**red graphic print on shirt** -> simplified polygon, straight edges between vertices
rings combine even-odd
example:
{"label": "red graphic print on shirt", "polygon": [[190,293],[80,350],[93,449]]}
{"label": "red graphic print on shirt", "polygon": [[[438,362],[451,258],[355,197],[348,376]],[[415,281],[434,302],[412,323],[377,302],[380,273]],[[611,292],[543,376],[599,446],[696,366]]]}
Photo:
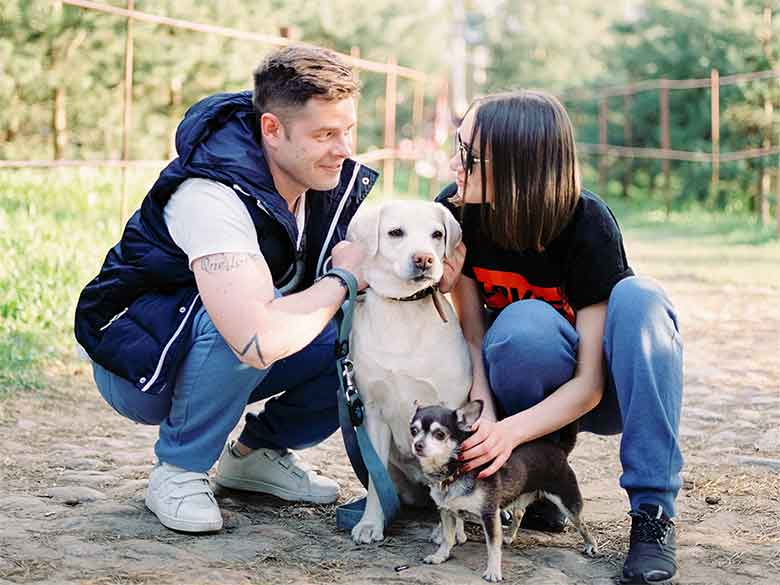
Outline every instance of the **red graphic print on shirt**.
{"label": "red graphic print on shirt", "polygon": [[562,291],[560,287],[542,287],[531,284],[521,274],[477,267],[473,267],[473,271],[481,289],[487,306],[495,310],[501,310],[509,304],[518,300],[537,299],[545,301],[558,311],[574,326],[575,320],[575,313]]}

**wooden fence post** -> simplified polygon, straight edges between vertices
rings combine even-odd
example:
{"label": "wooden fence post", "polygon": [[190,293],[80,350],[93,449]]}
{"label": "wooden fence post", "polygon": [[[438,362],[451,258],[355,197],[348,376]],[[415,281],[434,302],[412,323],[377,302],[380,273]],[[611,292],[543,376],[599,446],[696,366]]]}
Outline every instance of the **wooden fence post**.
{"label": "wooden fence post", "polygon": [[[397,81],[396,60],[395,56],[389,56],[387,62],[390,69],[386,77],[384,143],[385,149],[395,149],[395,132],[397,89]],[[394,165],[395,161],[394,154],[384,159],[383,185],[385,198],[394,196]]]}
{"label": "wooden fence post", "polygon": [[[761,160],[761,186],[759,194],[760,201],[757,207],[757,211],[761,225],[769,225],[771,218],[770,206],[771,190],[771,180],[770,159],[765,158]],[[768,149],[771,147],[773,105],[770,98],[765,98],[764,107],[764,111],[767,128],[764,132],[763,148]]]}
{"label": "wooden fence post", "polygon": [[599,113],[598,117],[599,127],[599,159],[598,164],[600,189],[602,197],[607,197],[608,185],[607,145],[608,143],[608,96],[601,96],[599,104]]}
{"label": "wooden fence post", "polygon": [[[631,146],[633,139],[632,134],[631,115],[633,96],[630,92],[623,95],[624,123],[624,146]],[[632,182],[632,175],[633,159],[626,156],[623,173],[623,179],[622,194],[623,198],[628,199],[629,195],[629,189]]]}
{"label": "wooden fence post", "polygon": [[423,129],[424,105],[425,83],[419,79],[414,86],[414,94],[412,122],[414,140],[415,158],[412,163],[409,185],[409,192],[415,195],[419,195],[419,180],[416,169],[417,156],[422,150],[424,139],[422,135]]}
{"label": "wooden fence post", "polygon": [[[661,133],[661,143],[663,151],[668,151],[670,147],[669,114],[669,93],[668,80],[662,77],[660,91],[660,111]],[[672,201],[671,192],[670,169],[670,160],[665,156],[662,160],[662,169],[664,177],[664,195],[667,217],[671,214],[671,207]]]}
{"label": "wooden fence post", "polygon": [[[775,228],[776,238],[780,240],[780,153],[778,156],[778,167],[775,174],[775,195],[774,193],[775,208],[776,224]],[[778,142],[780,145],[780,133],[778,133]]]}
{"label": "wooden fence post", "polygon": [[[131,116],[132,110],[132,104],[134,43],[133,36],[133,18],[128,15],[127,20],[124,72],[123,127],[122,150],[122,159],[125,164],[129,159],[129,145],[132,120]],[[123,164],[121,171],[120,215],[119,219],[120,235],[128,214],[127,192],[128,188],[127,165]],[[134,0],[127,0],[127,10],[134,10]]]}
{"label": "wooden fence post", "polygon": [[716,69],[712,69],[710,79],[711,107],[711,122],[712,154],[711,163],[712,167],[710,196],[708,202],[710,207],[714,206],[717,202],[719,195],[720,157],[719,98],[719,71]]}

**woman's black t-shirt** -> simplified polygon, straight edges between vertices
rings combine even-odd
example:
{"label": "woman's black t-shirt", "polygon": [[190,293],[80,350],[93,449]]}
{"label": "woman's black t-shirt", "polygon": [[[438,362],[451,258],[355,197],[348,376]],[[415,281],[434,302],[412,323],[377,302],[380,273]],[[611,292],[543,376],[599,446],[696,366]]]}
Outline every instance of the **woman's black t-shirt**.
{"label": "woman's black t-shirt", "polygon": [[503,249],[480,232],[480,204],[467,204],[459,209],[447,201],[457,190],[456,184],[444,188],[436,200],[446,205],[460,221],[467,251],[462,273],[476,281],[487,307],[499,311],[516,300],[535,299],[546,301],[574,325],[577,310],[607,300],[614,286],[621,280],[633,274],[626,257],[621,234],[614,215],[602,200],[589,191],[583,190],[571,219],[559,236],[549,243],[542,252],[527,250],[520,252]]}

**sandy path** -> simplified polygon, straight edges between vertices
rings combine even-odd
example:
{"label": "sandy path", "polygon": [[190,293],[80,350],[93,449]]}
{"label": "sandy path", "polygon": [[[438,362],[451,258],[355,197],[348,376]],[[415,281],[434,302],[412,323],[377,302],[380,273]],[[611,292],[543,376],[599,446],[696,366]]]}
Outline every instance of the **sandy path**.
{"label": "sandy path", "polygon": [[[51,374],[51,389],[37,394],[24,394],[0,404],[0,583],[341,583],[415,583],[478,584],[485,559],[480,529],[470,528],[470,542],[456,550],[455,558],[438,567],[423,566],[420,559],[434,547],[426,541],[436,514],[406,514],[396,523],[382,544],[358,547],[335,528],[334,506],[291,506],[273,498],[235,493],[219,494],[227,525],[220,534],[195,537],[174,533],[161,526],[142,503],[156,429],[133,424],[112,413],[94,390],[83,363],[58,366]],[[679,310],[686,347],[686,391],[681,434],[686,458],[685,487],[679,499],[680,584],[749,585],[780,583],[780,380],[778,292],[775,288],[732,289],[681,278],[665,284]],[[571,531],[557,537],[523,531],[504,555],[505,582],[527,584],[613,584],[626,549],[629,521],[625,496],[618,487],[618,439],[583,435],[572,459],[586,497],[585,513],[603,553],[594,561],[579,554],[579,538]],[[343,453],[339,435],[302,454],[312,465],[341,481],[343,502],[362,491]],[[393,569],[401,564],[411,566],[400,573]]]}

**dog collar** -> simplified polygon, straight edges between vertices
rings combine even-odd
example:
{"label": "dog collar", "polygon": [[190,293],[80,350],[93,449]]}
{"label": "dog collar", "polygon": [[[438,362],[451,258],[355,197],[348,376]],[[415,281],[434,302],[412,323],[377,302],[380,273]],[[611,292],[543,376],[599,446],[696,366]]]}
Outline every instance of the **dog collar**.
{"label": "dog collar", "polygon": [[439,489],[443,491],[447,489],[459,479],[464,475],[461,470],[461,466],[458,466],[453,474],[448,476],[442,480],[439,485]]}
{"label": "dog collar", "polygon": [[404,302],[409,301],[415,301],[423,299],[432,295],[434,307],[436,308],[437,312],[444,323],[448,322],[443,308],[441,304],[441,301],[436,293],[438,292],[438,287],[434,284],[406,297],[390,297],[392,300]]}
{"label": "dog collar", "polygon": [[400,301],[413,301],[420,300],[435,293],[436,289],[435,285],[431,285],[409,296],[405,297],[389,297],[393,300]]}

